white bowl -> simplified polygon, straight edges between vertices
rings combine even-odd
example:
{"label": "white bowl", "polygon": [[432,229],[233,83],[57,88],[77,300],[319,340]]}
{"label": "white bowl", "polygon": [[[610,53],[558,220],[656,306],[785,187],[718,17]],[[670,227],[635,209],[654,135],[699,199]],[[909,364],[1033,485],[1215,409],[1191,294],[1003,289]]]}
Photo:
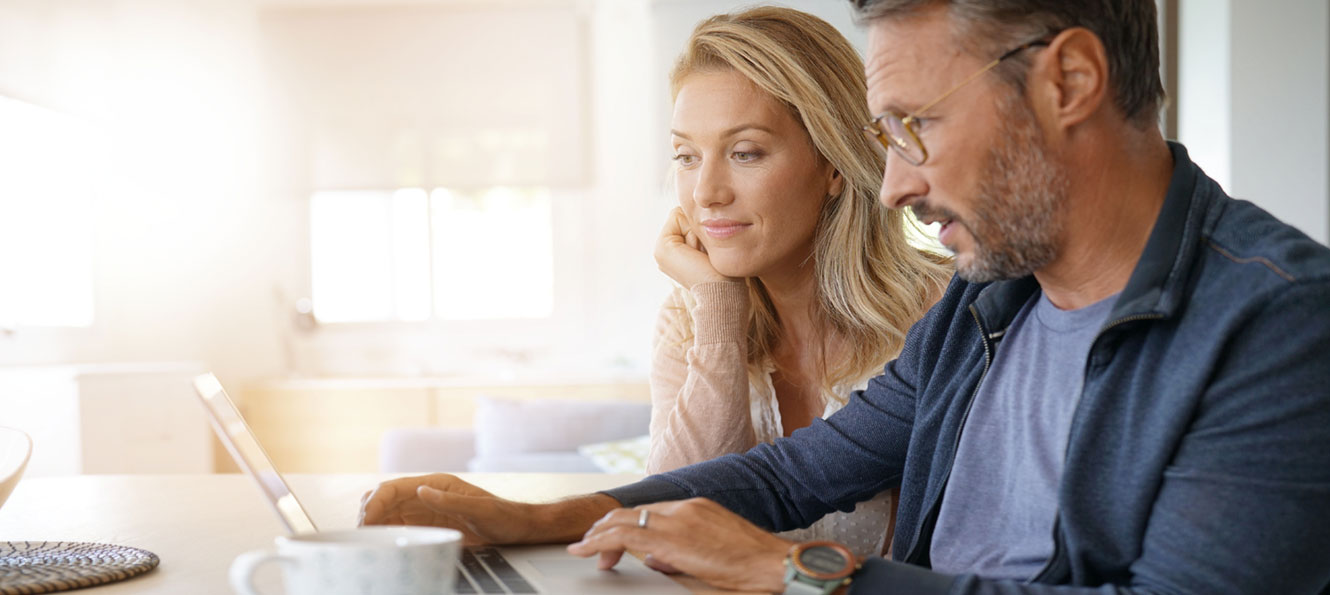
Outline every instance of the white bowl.
{"label": "white bowl", "polygon": [[19,481],[31,454],[32,442],[26,433],[16,429],[0,426],[0,507],[4,503]]}

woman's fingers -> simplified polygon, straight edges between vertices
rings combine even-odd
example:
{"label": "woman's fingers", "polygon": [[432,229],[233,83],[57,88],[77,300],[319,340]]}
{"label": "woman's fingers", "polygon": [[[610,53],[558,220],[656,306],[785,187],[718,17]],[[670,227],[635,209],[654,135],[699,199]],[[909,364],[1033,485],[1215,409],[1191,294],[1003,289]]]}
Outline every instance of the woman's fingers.
{"label": "woman's fingers", "polygon": [[705,248],[701,243],[698,237],[691,230],[685,233],[685,244],[688,246],[705,254],[706,252]]}
{"label": "woman's fingers", "polygon": [[662,228],[660,236],[662,241],[680,241],[688,231],[688,227],[681,208],[675,207],[670,211]]}
{"label": "woman's fingers", "polygon": [[717,271],[711,263],[705,247],[681,208],[675,207],[669,214],[656,244],[655,257],[660,270],[686,288],[690,289],[698,283],[713,281],[724,281],[729,279]]}

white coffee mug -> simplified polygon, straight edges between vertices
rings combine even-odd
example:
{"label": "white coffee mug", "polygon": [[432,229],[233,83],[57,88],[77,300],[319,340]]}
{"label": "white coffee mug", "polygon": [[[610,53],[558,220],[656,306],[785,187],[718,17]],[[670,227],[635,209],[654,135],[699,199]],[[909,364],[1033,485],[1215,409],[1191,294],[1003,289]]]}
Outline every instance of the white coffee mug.
{"label": "white coffee mug", "polygon": [[458,531],[443,528],[399,526],[380,526],[275,538],[276,551],[252,551],[239,555],[231,565],[229,576],[232,588],[239,593],[257,595],[252,581],[255,568],[269,562],[279,563],[282,567],[286,592],[290,595],[344,595],[379,594],[416,595],[452,593],[462,537]]}

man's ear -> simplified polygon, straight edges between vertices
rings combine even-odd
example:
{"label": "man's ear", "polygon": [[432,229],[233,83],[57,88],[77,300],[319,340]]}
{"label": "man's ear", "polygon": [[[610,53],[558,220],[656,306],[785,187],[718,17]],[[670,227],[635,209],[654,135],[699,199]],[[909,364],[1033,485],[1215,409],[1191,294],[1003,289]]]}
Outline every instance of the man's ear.
{"label": "man's ear", "polygon": [[1075,27],[1063,31],[1053,38],[1049,46],[1034,59],[1028,81],[1032,107],[1044,122],[1061,134],[1092,117],[1109,99],[1109,63],[1103,44],[1096,34],[1085,28]]}

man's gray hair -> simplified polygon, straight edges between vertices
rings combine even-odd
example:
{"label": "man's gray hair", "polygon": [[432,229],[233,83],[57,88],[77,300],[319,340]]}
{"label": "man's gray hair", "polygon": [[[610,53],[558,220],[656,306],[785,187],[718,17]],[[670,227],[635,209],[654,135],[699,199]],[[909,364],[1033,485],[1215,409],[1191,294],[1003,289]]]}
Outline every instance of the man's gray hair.
{"label": "man's gray hair", "polygon": [[[1154,0],[851,0],[861,21],[869,23],[883,19],[906,18],[927,7],[945,6],[958,26],[957,39],[964,40],[968,50],[989,60],[1014,46],[1042,36],[1051,36],[1071,27],[1082,27],[1094,33],[1103,43],[1109,63],[1109,81],[1115,104],[1127,119],[1142,125],[1154,125],[1164,99],[1161,77],[1156,7]],[[1016,55],[998,70],[1004,79],[1023,92],[1027,61]]]}

